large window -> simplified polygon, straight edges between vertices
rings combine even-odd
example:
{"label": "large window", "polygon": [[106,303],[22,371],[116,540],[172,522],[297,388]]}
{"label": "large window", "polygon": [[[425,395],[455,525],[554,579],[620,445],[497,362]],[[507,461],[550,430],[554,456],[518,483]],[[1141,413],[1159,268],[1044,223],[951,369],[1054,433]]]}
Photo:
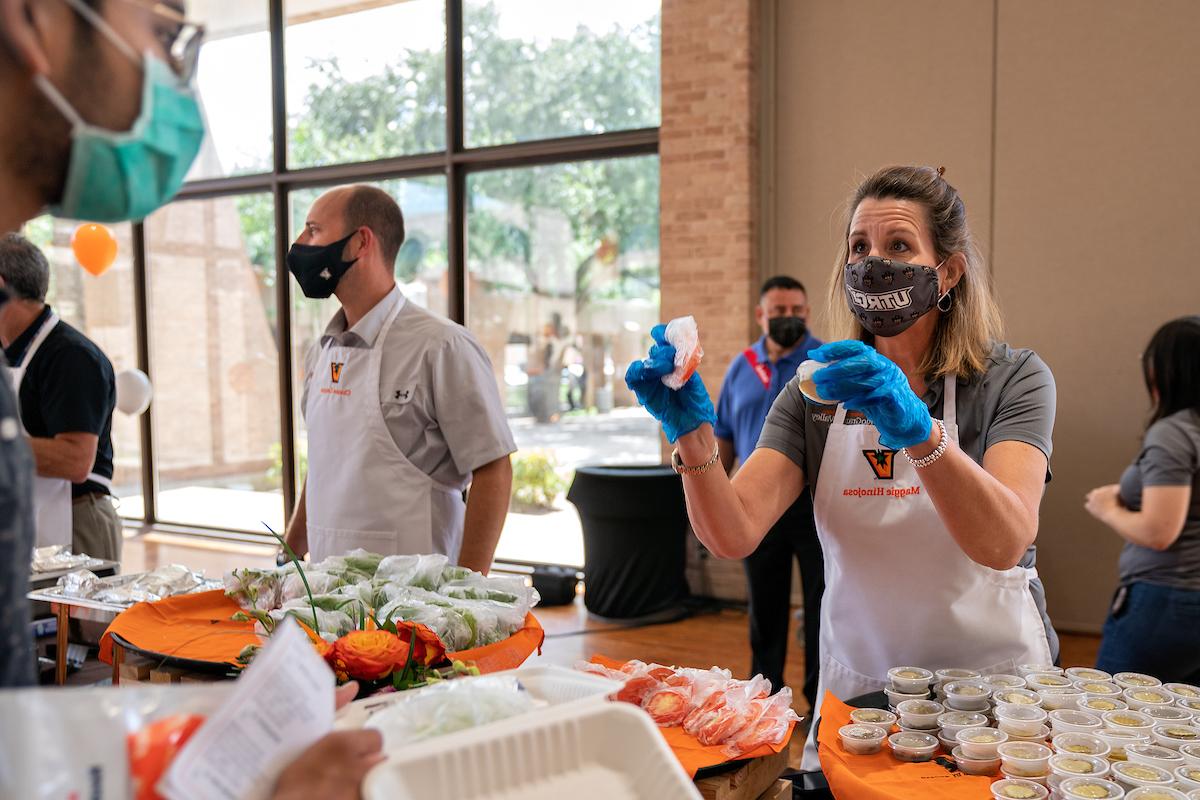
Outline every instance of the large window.
{"label": "large window", "polygon": [[303,298],[281,259],[315,198],[331,186],[365,181],[389,191],[404,210],[407,238],[395,265],[396,280],[409,300],[466,325],[485,346],[517,440],[517,495],[498,554],[514,560],[579,563],[582,557],[577,517],[562,497],[575,465],[659,461],[658,429],[626,391],[620,376],[658,316],[658,248],[659,0],[544,3],[536,0],[208,0],[188,6],[209,28],[198,76],[209,131],[200,158],[177,200],[142,223],[120,229],[121,259],[98,280],[82,274],[69,258],[70,225],[40,221],[38,231],[56,263],[55,304],[105,347],[116,364],[145,369],[156,385],[156,398],[147,416],[114,422],[122,514],[144,521],[219,535],[229,531],[256,536],[285,522],[304,476],[308,451],[299,400],[308,350],[318,341],[338,303]]}

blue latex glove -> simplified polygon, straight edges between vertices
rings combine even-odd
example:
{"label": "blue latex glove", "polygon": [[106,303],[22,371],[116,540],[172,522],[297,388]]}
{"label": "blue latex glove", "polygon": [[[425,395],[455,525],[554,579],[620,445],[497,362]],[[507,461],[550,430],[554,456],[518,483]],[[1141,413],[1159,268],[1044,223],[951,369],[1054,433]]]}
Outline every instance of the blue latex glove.
{"label": "blue latex glove", "polygon": [[840,399],[847,409],[862,412],[879,431],[881,444],[893,450],[916,446],[930,437],[933,423],[924,401],[913,392],[904,373],[895,363],[861,341],[847,340],[826,344],[810,352],[809,357],[831,365],[814,372],[813,379],[820,396]]}
{"label": "blue latex glove", "polygon": [[665,335],[666,326],[659,324],[652,329],[651,335],[655,342],[645,360],[631,362],[627,370],[625,380],[628,388],[634,392],[640,404],[661,423],[669,442],[674,444],[680,436],[697,429],[705,422],[715,425],[716,417],[714,406],[697,371],[678,391],[672,390],[661,382],[661,378],[674,370],[675,347],[669,344]]}

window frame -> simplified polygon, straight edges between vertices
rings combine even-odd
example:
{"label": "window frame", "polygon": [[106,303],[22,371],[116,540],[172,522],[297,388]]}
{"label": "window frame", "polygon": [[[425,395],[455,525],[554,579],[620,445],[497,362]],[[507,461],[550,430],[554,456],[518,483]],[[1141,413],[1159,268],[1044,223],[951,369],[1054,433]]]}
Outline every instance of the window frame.
{"label": "window frame", "polygon": [[[290,242],[289,198],[292,191],[345,183],[441,175],[447,182],[448,317],[465,326],[467,319],[466,178],[472,172],[659,154],[659,126],[470,148],[465,147],[463,64],[463,0],[445,0],[446,64],[446,150],[432,153],[384,157],[377,160],[292,169],[288,164],[288,128],[285,75],[286,0],[268,0],[269,14],[272,122],[272,171],[188,181],[174,199],[182,202],[252,193],[271,193],[274,205],[278,364],[279,408],[284,518],[290,521],[298,492],[296,477],[296,434],[293,396],[296,379],[292,367],[292,283],[285,263]],[[141,472],[144,503],[143,518],[125,518],[125,525],[150,530],[261,542],[270,539],[266,532],[230,531],[195,523],[162,522],[158,517],[158,478],[152,405],[140,420]],[[149,324],[150,310],[145,229],[141,221],[132,225],[133,303],[137,364],[154,381],[150,358]]]}

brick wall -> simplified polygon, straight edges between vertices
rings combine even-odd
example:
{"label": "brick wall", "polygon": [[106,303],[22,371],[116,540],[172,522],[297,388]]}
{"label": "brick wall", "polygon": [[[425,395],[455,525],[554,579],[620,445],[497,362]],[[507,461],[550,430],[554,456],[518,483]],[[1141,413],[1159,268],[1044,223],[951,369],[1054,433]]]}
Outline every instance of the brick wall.
{"label": "brick wall", "polygon": [[[662,121],[660,139],[661,179],[661,312],[663,320],[687,314],[697,317],[705,354],[700,372],[715,401],[727,365],[751,340],[752,294],[759,281],[758,247],[759,113],[759,4],[753,0],[664,0],[662,8]],[[735,599],[745,598],[745,581],[740,563],[711,559],[689,536],[689,582],[695,593]]]}

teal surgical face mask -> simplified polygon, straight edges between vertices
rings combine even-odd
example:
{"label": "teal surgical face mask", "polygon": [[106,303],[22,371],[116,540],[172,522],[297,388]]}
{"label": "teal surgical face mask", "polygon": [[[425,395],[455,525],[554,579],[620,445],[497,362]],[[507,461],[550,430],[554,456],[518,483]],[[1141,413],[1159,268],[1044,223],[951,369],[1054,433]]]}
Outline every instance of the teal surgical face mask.
{"label": "teal surgical face mask", "polygon": [[178,191],[199,150],[204,134],[204,124],[194,89],[178,77],[164,61],[148,53],[140,57],[96,12],[78,0],[65,1],[144,71],[140,114],[127,132],[115,132],[88,124],[44,75],[34,79],[39,88],[72,125],[72,145],[62,198],[49,211],[56,216],[98,222],[117,222],[141,219],[168,202]]}

